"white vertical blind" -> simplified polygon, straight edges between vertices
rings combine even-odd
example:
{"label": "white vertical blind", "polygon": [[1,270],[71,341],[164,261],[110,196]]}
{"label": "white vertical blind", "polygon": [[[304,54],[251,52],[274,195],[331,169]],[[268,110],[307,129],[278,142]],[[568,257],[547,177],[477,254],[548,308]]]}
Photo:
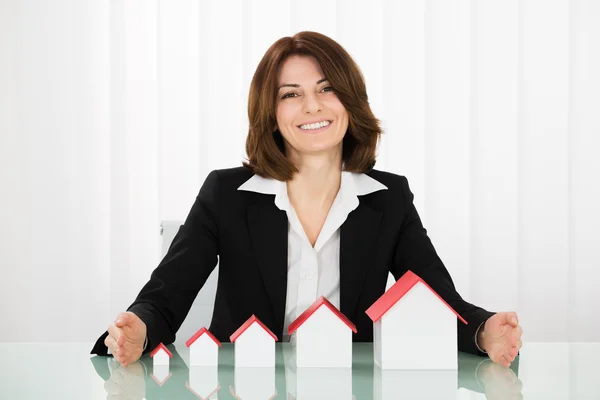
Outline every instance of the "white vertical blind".
{"label": "white vertical blind", "polygon": [[517,159],[518,128],[519,16],[518,0],[495,0],[472,3],[472,29],[471,86],[471,161],[470,168],[471,190],[470,204],[471,216],[471,290],[472,300],[487,308],[497,310],[518,310],[518,260],[517,256],[518,242],[518,218],[517,188],[518,182]]}
{"label": "white vertical blind", "polygon": [[593,0],[578,0],[572,4],[570,12],[570,84],[569,187],[569,276],[569,313],[570,339],[581,341],[598,341],[598,332],[600,316],[598,309],[599,300],[598,289],[600,285],[599,271],[600,263],[600,213],[597,208],[600,203],[600,185],[596,182],[600,174],[600,161],[598,156],[600,124],[600,65],[600,27],[597,22],[600,18],[600,3]]}
{"label": "white vertical blind", "polygon": [[[424,219],[425,167],[425,15],[425,1],[385,1],[383,15],[393,16],[394,23],[384,23],[383,44],[384,52],[381,66],[383,78],[383,106],[387,117],[385,121],[385,145],[380,147],[380,154],[385,154],[389,161],[384,168],[391,172],[407,176],[414,196],[415,207]],[[375,168],[382,168],[378,162]]]}
{"label": "white vertical blind", "polygon": [[200,90],[200,68],[207,55],[199,51],[201,40],[200,32],[202,28],[200,12],[200,2],[174,0],[167,4],[159,2],[157,41],[158,51],[157,57],[158,69],[158,115],[159,149],[159,214],[162,220],[178,219],[182,214],[177,211],[189,208],[198,192],[198,185],[201,181],[200,174],[200,157],[198,157],[200,146],[200,101],[203,97]]}
{"label": "white vertical blind", "polygon": [[160,260],[160,221],[184,220],[206,175],[213,169],[239,166],[245,155],[248,87],[255,69],[266,49],[278,39],[302,30],[315,30],[334,38],[351,53],[364,73],[372,110],[382,120],[385,134],[379,149],[377,168],[407,176],[426,229],[464,298],[492,310],[515,310],[520,314],[527,341],[600,341],[600,254],[600,209],[600,158],[596,157],[600,144],[600,4],[592,0],[468,0],[280,1],[113,0],[104,3],[90,0],[18,1],[1,0],[0,5],[0,218],[0,266],[7,279],[0,280],[0,305],[4,321],[13,329],[0,331],[0,341],[94,340],[116,313],[127,307]]}
{"label": "white vertical blind", "polygon": [[470,0],[426,0],[425,39],[425,201],[424,215],[433,243],[453,278],[457,288],[463,296],[469,298],[470,286],[470,192],[471,188],[470,171],[470,121],[471,85]]}
{"label": "white vertical blind", "polygon": [[[519,182],[518,190],[519,212],[519,305],[523,320],[531,321],[528,335],[554,341],[567,337],[569,326],[569,286],[569,201],[569,145],[569,0],[544,1],[532,0],[522,3],[521,12],[522,37],[520,58],[521,90],[519,99],[521,116],[518,148]],[[544,8],[544,18],[539,17],[540,6]]]}

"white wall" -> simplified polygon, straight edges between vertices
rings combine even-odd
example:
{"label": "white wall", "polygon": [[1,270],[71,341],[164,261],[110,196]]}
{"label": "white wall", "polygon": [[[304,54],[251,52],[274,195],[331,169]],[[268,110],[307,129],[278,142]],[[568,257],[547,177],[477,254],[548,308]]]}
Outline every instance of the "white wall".
{"label": "white wall", "polygon": [[160,260],[160,221],[184,219],[204,178],[213,169],[241,165],[247,124],[247,92],[254,69],[267,48],[279,38],[301,30],[317,30],[339,41],[353,55],[365,74],[373,111],[382,119],[386,133],[379,150],[378,168],[408,176],[424,224],[465,299],[493,310],[516,310],[521,316],[526,341],[600,341],[600,253],[600,186],[596,182],[600,173],[600,95],[600,3],[590,0],[502,0],[308,1],[84,0],[0,0],[0,269],[0,307],[3,324],[0,341],[93,341],[112,319],[131,302]]}

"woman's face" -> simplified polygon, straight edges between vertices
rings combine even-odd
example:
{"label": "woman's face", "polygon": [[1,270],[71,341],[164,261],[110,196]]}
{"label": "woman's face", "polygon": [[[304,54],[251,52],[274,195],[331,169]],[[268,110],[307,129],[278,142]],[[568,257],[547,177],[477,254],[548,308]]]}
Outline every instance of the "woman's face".
{"label": "woman's face", "polygon": [[286,142],[286,149],[287,155],[292,157],[305,154],[314,154],[330,152],[341,152],[342,141],[348,126],[348,113],[326,79],[316,59],[312,57],[295,55],[286,59],[282,65],[278,79],[277,107],[276,114],[278,128]]}

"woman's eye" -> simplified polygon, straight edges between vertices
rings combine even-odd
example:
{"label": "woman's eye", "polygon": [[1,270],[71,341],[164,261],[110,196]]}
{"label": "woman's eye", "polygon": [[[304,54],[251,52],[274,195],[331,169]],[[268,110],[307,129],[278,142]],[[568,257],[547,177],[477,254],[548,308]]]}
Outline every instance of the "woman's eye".
{"label": "woman's eye", "polygon": [[[293,92],[289,93],[288,93],[283,96],[282,99],[285,99],[289,97],[293,97],[290,95],[297,95],[297,93]],[[326,87],[321,90],[331,89],[328,91],[333,91],[333,88],[331,87]]]}

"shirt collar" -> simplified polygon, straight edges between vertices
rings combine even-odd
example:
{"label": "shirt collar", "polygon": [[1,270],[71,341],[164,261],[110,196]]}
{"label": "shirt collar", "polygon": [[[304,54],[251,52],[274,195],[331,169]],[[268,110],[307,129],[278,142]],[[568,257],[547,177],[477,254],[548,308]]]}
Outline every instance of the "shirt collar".
{"label": "shirt collar", "polygon": [[[339,193],[342,202],[346,203],[351,209],[355,209],[358,205],[358,197],[382,190],[387,190],[388,188],[380,182],[365,174],[342,171],[341,182]],[[270,178],[265,178],[255,174],[238,188],[238,190],[247,191],[265,194],[275,195],[275,205],[282,210],[289,211],[289,201],[286,182]]]}
{"label": "shirt collar", "polygon": [[[320,232],[314,247],[315,251],[320,251],[324,245],[334,233],[344,222],[349,214],[359,206],[359,200],[358,196],[364,195],[381,190],[387,190],[386,186],[367,175],[342,171],[340,188],[332,205],[325,222]],[[286,182],[254,175],[237,189],[239,190],[250,191],[259,193],[275,195],[274,203],[280,209],[287,213],[290,228],[307,241],[308,239],[295,211],[290,202],[287,193],[287,186]]]}

